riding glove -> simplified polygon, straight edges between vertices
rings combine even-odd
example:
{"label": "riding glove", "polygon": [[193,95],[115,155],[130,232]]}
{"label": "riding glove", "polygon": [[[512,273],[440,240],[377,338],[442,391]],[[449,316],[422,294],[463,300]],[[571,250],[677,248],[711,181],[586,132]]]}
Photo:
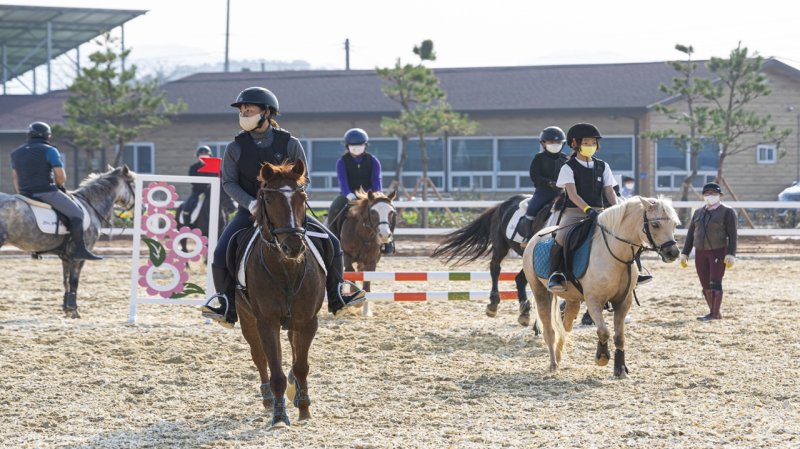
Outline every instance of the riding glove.
{"label": "riding glove", "polygon": [[356,195],[353,193],[348,193],[346,196],[347,199],[351,201],[356,199]]}
{"label": "riding glove", "polygon": [[686,268],[688,265],[688,255],[684,254],[681,254],[680,257],[680,265],[682,268]]}
{"label": "riding glove", "polygon": [[724,262],[727,268],[732,268],[735,263],[735,257],[732,255],[726,255],[724,259]]}
{"label": "riding glove", "polygon": [[248,205],[248,209],[250,212],[250,213],[254,215],[255,214],[257,201],[254,198]]}
{"label": "riding glove", "polygon": [[584,212],[587,214],[587,218],[593,221],[597,219],[598,215],[599,215],[597,211],[590,206],[586,206],[588,207],[584,208]]}

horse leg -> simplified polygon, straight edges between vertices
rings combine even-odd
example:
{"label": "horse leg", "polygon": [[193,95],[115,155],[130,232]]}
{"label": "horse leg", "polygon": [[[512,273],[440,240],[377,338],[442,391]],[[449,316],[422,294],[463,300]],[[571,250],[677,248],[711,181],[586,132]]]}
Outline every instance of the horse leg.
{"label": "horse leg", "polygon": [[509,250],[506,244],[505,250],[501,252],[499,246],[493,246],[492,257],[490,263],[490,272],[492,283],[490,295],[490,302],[486,308],[486,315],[490,317],[495,317],[497,314],[498,306],[500,302],[500,298],[498,284],[499,277],[501,270],[501,262]]}
{"label": "horse leg", "polygon": [[604,301],[594,298],[586,298],[587,310],[591,317],[597,327],[598,342],[595,357],[595,361],[598,366],[603,366],[607,365],[610,359],[610,355],[608,347],[608,341],[610,337],[610,333],[608,327],[605,322],[602,314]]}
{"label": "horse leg", "polygon": [[628,369],[625,363],[625,356],[624,351],[625,347],[624,326],[624,322],[632,302],[630,293],[620,304],[614,304],[614,342],[615,346],[614,367],[614,376],[621,379],[626,377],[628,373]]}
{"label": "horse leg", "polygon": [[[519,305],[519,312],[518,323],[523,326],[527,327],[530,323],[530,315],[531,303],[527,296],[526,288],[527,286],[527,279],[526,281],[524,270],[520,270],[515,279]],[[537,336],[541,334],[541,327],[537,319],[534,324],[534,332]]]}
{"label": "horse leg", "polygon": [[[262,404],[267,411],[272,407],[274,398],[269,383],[269,372],[267,368],[267,362],[266,355],[262,347],[261,342],[256,325],[255,317],[249,311],[245,311],[243,307],[240,307],[239,317],[242,333],[245,339],[249,343],[251,357],[259,373],[261,383],[260,388],[262,399]],[[239,304],[245,304],[240,298],[236,298]]]}
{"label": "horse leg", "polygon": [[563,318],[564,327],[567,332],[571,332],[575,320],[577,316],[580,311],[580,301],[569,301],[565,300],[565,306]]}
{"label": "horse leg", "polygon": [[270,377],[270,388],[274,396],[273,405],[272,427],[285,427],[291,425],[286,411],[284,394],[287,386],[287,379],[282,369],[281,362],[282,358],[280,340],[280,326],[278,322],[269,323],[264,320],[256,319],[256,326],[263,350],[266,354]]}
{"label": "horse leg", "polygon": [[[371,305],[369,301],[365,301],[361,307],[361,315],[367,317],[372,317],[373,315]],[[359,263],[359,270],[366,272],[374,272],[377,266],[377,262],[373,263],[365,263],[363,266]],[[363,281],[363,290],[366,292],[370,292],[370,281]]]}
{"label": "horse leg", "polygon": [[77,292],[80,274],[85,261],[81,260],[78,261],[64,258],[62,258],[62,269],[64,281],[65,293],[62,308],[67,318],[80,318],[77,303]]}
{"label": "horse leg", "polygon": [[318,323],[315,317],[305,328],[299,331],[291,332],[290,340],[292,341],[294,360],[289,376],[289,389],[287,393],[288,398],[299,411],[299,420],[304,420],[312,418],[309,409],[311,401],[308,391],[308,387],[307,378],[309,371],[308,355],[310,346],[318,328]]}

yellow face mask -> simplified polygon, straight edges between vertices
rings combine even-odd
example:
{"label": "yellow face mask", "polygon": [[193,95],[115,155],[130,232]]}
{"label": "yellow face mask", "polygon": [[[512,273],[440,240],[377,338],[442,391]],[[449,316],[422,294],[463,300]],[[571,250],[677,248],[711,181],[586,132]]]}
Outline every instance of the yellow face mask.
{"label": "yellow face mask", "polygon": [[581,145],[580,150],[580,154],[585,157],[592,157],[595,153],[597,150],[597,145]]}

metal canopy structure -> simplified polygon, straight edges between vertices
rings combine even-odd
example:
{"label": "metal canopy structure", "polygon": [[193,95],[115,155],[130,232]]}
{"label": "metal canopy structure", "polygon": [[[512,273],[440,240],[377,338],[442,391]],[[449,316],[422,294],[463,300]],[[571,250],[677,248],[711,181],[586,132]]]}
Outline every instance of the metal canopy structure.
{"label": "metal canopy structure", "polygon": [[48,65],[48,92],[50,89],[50,61],[109,31],[148,11],[145,10],[128,10],[85,8],[43,7],[12,5],[0,5],[0,54],[3,71],[2,76],[4,91],[6,82],[16,78],[42,65]]}

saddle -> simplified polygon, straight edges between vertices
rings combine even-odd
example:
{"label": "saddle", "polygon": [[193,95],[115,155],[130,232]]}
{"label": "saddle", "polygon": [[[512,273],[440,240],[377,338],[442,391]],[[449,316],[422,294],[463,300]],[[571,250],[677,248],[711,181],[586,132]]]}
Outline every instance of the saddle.
{"label": "saddle", "polygon": [[[64,235],[69,234],[69,219],[56,211],[52,206],[47,203],[18,194],[15,194],[15,198],[26,203],[30,207],[40,231],[45,234]],[[87,209],[80,201],[73,201],[80,207],[84,216],[82,229],[85,231],[91,226],[91,219]]]}
{"label": "saddle", "polygon": [[175,215],[179,224],[184,225],[191,225],[195,224],[199,216],[203,206],[205,199],[205,194],[202,194],[198,199],[195,207],[190,214],[189,223],[184,223],[184,217],[183,213]]}
{"label": "saddle", "polygon": [[[229,273],[236,273],[235,280],[237,289],[246,290],[247,285],[245,273],[246,265],[256,241],[259,237],[258,226],[255,225],[238,231],[232,237],[226,255],[226,263]],[[309,248],[314,256],[314,260],[321,266],[327,276],[327,267],[331,264],[334,256],[333,251],[333,245],[330,241],[326,232],[318,230],[313,222],[307,222],[307,231],[304,237]]]}
{"label": "saddle", "polygon": [[[565,247],[563,248],[564,274],[567,279],[579,286],[578,280],[584,276],[588,267],[593,232],[595,224],[592,220],[575,225],[567,234],[565,238]],[[534,248],[534,270],[538,278],[547,279],[550,274],[550,256],[551,248],[555,242],[555,237],[550,238],[539,241]]]}
{"label": "saddle", "polygon": [[526,226],[530,227],[532,223],[528,219],[524,218],[527,210],[527,206],[532,196],[529,195],[519,203],[519,207],[513,211],[513,213],[510,218],[506,227],[505,236],[510,240],[521,244],[526,243],[529,239],[531,235],[524,235],[518,231],[518,225],[522,221],[527,222]]}

